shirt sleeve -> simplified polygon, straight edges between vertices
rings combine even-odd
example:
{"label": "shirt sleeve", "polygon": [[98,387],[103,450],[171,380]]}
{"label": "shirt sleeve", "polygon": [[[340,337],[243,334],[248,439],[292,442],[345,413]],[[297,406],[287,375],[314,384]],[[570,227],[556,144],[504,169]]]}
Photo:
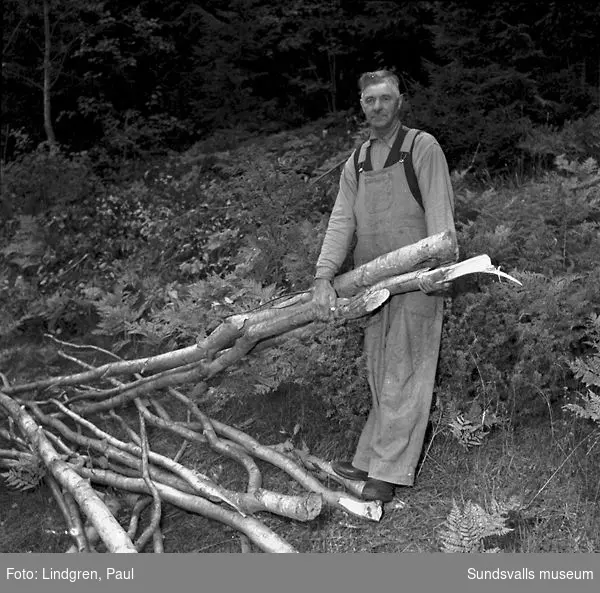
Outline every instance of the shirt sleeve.
{"label": "shirt sleeve", "polygon": [[324,278],[332,281],[345,259],[356,228],[356,221],[353,207],[356,199],[357,189],[356,173],[354,169],[353,154],[346,162],[341,175],[338,194],[331,214],[319,257],[316,266],[315,278]]}
{"label": "shirt sleeve", "polygon": [[[418,136],[413,149],[413,164],[422,196],[425,212],[427,231],[428,236],[450,230],[456,242],[456,235],[454,219],[454,195],[448,165],[444,154],[439,144],[431,134],[423,133]],[[458,247],[456,243],[455,250],[458,257]]]}

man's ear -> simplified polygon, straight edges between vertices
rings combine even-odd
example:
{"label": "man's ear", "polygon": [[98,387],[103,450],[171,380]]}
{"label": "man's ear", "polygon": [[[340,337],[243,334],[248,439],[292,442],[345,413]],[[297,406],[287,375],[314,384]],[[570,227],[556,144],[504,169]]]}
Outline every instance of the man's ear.
{"label": "man's ear", "polygon": [[367,115],[366,114],[365,106],[363,102],[362,98],[361,96],[360,103],[361,109],[363,113],[363,114]]}

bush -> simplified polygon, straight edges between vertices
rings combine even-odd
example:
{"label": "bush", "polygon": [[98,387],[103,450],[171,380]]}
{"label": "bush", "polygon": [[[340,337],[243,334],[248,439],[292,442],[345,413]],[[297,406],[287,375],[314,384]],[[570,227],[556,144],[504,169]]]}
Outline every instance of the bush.
{"label": "bush", "polygon": [[458,295],[447,310],[439,369],[439,395],[454,403],[459,410],[467,410],[475,400],[482,408],[523,419],[543,413],[552,405],[560,401],[565,391],[576,386],[569,363],[585,349],[590,334],[584,320],[592,314],[600,312],[600,268],[596,257],[600,249],[598,187],[592,186],[575,190],[581,182],[596,176],[596,163],[590,159],[581,163],[559,159],[556,164],[560,172],[547,174],[544,179],[526,184],[515,190],[487,190],[480,193],[465,192],[457,196],[457,225],[462,257],[486,253],[524,283],[522,289],[489,279],[469,279],[465,285],[469,290]]}
{"label": "bush", "polygon": [[14,161],[2,166],[3,201],[13,216],[18,214],[35,215],[55,205],[64,208],[79,202],[84,198],[94,194],[101,183],[93,173],[91,163],[86,153],[68,154],[43,142],[35,151],[20,156]]}

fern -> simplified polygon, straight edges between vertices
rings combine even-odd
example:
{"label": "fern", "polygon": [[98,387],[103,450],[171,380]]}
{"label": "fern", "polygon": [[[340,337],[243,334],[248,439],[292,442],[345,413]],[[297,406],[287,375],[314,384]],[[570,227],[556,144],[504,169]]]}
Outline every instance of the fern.
{"label": "fern", "polygon": [[600,390],[600,315],[593,314],[588,319],[586,326],[590,336],[588,343],[596,351],[592,355],[584,359],[580,358],[571,363],[571,367],[576,377],[580,379],[588,388],[588,395],[580,394],[580,404],[576,403],[564,404],[563,409],[571,411],[577,416],[583,419],[589,419],[600,425],[600,396],[593,389]]}
{"label": "fern", "polygon": [[5,480],[8,487],[13,489],[22,491],[35,489],[41,482],[46,474],[46,467],[38,457],[34,457],[31,459],[21,460],[19,463],[9,469],[8,472],[1,474]]}
{"label": "fern", "polygon": [[582,405],[576,404],[567,404],[563,406],[563,409],[571,411],[577,416],[583,419],[588,419],[592,420],[600,426],[600,396],[595,394],[590,390],[587,395],[581,395]]}
{"label": "fern", "polygon": [[515,508],[516,502],[512,500],[505,505],[492,500],[492,507],[489,513],[476,503],[469,500],[461,510],[453,499],[452,509],[444,523],[444,528],[440,533],[441,551],[445,553],[465,553],[498,552],[498,548],[486,549],[483,540],[487,537],[505,535],[513,530],[506,526],[506,513]]}
{"label": "fern", "polygon": [[481,445],[483,439],[486,435],[481,424],[477,424],[466,418],[465,418],[463,414],[458,414],[453,421],[449,423],[450,432],[465,449],[472,447]]}
{"label": "fern", "polygon": [[491,427],[502,425],[507,421],[495,413],[488,410],[483,410],[477,401],[472,402],[468,411],[464,413],[460,411],[455,400],[451,398],[439,398],[436,406],[431,415],[431,423],[441,428],[440,432],[446,430],[466,449],[482,445],[484,439],[488,434]]}

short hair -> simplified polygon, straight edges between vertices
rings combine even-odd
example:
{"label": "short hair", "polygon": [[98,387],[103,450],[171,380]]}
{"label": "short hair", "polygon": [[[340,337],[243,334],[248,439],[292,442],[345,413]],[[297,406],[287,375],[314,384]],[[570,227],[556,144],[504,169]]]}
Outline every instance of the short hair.
{"label": "short hair", "polygon": [[358,83],[360,91],[361,97],[367,87],[384,82],[389,83],[396,92],[399,98],[401,94],[399,88],[399,77],[391,71],[387,70],[378,70],[371,72],[366,72],[361,75]]}

